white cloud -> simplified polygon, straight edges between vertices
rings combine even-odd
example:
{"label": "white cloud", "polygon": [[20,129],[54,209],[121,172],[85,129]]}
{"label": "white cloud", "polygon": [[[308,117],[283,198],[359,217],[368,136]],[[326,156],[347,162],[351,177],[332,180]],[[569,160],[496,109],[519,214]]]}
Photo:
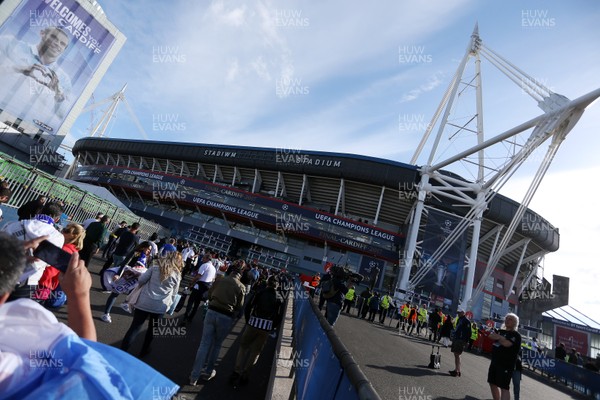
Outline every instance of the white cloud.
{"label": "white cloud", "polygon": [[[545,276],[551,283],[553,274],[570,277],[570,304],[576,308],[585,309],[593,319],[600,322],[600,311],[596,303],[597,284],[600,280],[600,272],[595,266],[597,262],[596,248],[600,242],[600,209],[596,207],[587,207],[588,204],[596,204],[596,194],[589,189],[590,183],[595,182],[600,173],[600,166],[596,165],[589,168],[556,172],[547,174],[533,200],[530,207],[560,230],[560,247],[557,252],[549,253],[545,258]],[[522,178],[512,182],[510,188],[505,194],[519,202],[530,180]]]}

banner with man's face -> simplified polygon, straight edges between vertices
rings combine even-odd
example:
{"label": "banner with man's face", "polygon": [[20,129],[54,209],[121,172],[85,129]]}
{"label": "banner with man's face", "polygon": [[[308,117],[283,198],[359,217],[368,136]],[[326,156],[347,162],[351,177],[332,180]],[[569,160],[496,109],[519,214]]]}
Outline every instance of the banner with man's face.
{"label": "banner with man's face", "polygon": [[113,35],[75,0],[24,0],[0,28],[0,109],[14,117],[34,124],[46,133],[56,134],[68,114],[116,39]]}

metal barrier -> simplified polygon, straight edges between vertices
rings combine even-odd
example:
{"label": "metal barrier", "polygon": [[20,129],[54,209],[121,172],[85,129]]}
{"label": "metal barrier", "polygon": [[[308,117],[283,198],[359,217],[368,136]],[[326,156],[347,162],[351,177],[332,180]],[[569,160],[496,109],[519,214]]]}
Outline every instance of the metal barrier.
{"label": "metal barrier", "polygon": [[301,285],[297,284],[291,294],[294,300],[293,323],[293,350],[289,361],[294,379],[292,392],[289,398],[310,399],[379,400],[379,396],[335,332],[319,311],[312,299]]}
{"label": "metal barrier", "polygon": [[598,372],[586,369],[580,366],[568,363],[564,361],[553,358],[544,353],[540,353],[534,350],[523,349],[522,363],[523,367],[538,370],[543,374],[545,373],[550,378],[554,378],[570,386],[575,390],[594,398],[600,398],[600,376]]}
{"label": "metal barrier", "polygon": [[143,239],[155,232],[161,233],[167,231],[157,223],[147,220],[136,215],[127,208],[123,208],[84,190],[76,186],[63,181],[59,178],[39,170],[30,165],[25,164],[3,153],[0,153],[0,177],[7,181],[12,192],[10,200],[4,205],[17,209],[24,204],[41,196],[46,196],[50,200],[61,200],[64,204],[64,213],[69,216],[69,221],[80,223],[89,218],[94,218],[100,211],[111,218],[110,230],[114,229],[120,221],[125,220],[130,224],[136,222],[140,223],[140,233]]}

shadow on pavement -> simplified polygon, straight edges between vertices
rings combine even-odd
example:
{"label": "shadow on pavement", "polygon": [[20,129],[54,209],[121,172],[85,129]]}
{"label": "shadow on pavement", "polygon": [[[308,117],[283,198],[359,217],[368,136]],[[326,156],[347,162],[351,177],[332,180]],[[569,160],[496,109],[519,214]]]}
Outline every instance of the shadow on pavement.
{"label": "shadow on pavement", "polygon": [[424,365],[416,365],[413,367],[408,367],[390,366],[392,365],[384,366],[370,364],[366,364],[366,367],[370,368],[377,369],[385,370],[392,373],[401,375],[406,376],[414,376],[412,377],[432,375],[434,376],[441,375],[438,373],[434,370],[429,369]]}

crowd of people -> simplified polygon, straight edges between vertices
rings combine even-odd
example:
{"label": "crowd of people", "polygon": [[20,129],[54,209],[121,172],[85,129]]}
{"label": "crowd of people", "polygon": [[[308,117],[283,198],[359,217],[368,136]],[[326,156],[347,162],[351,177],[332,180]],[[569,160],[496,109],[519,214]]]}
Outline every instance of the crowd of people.
{"label": "crowd of people", "polygon": [[[193,322],[200,308],[203,321],[202,337],[190,370],[189,383],[196,386],[199,380],[210,381],[217,373],[215,366],[223,342],[237,319],[243,317],[246,323],[229,381],[233,387],[245,386],[269,336],[276,334],[284,314],[283,306],[294,278],[284,271],[265,268],[250,260],[235,259],[185,241],[167,237],[160,239],[155,232],[146,241],[140,238],[140,224],[122,221],[110,231],[111,219],[101,213],[81,223],[67,222],[61,204],[42,196],[18,208],[19,221],[5,223],[0,234],[0,315],[12,329],[0,332],[0,371],[15,370],[14,374],[0,374],[0,391],[10,398],[19,398],[34,386],[53,384],[56,389],[63,385],[53,371],[31,374],[23,369],[23,360],[31,346],[21,342],[15,347],[15,332],[22,333],[29,342],[39,340],[38,347],[50,346],[38,330],[35,337],[25,333],[31,322],[45,326],[58,337],[68,341],[80,341],[90,354],[86,362],[106,365],[104,372],[87,381],[80,376],[76,384],[88,393],[97,390],[89,386],[117,385],[110,381],[111,368],[116,368],[124,379],[138,367],[147,372],[150,381],[163,383],[176,393],[178,386],[141,362],[94,343],[96,335],[90,304],[91,277],[88,268],[94,256],[106,260],[100,271],[102,289],[108,294],[102,321],[112,323],[111,311],[120,295],[124,297],[123,308],[132,313],[131,323],[120,344],[120,350],[128,352],[148,320],[148,325],[138,358],[143,358],[150,353],[155,323],[169,313],[185,309],[178,326],[185,326]],[[450,348],[454,356],[454,369],[448,372],[452,377],[461,377],[461,353],[471,349],[481,334],[493,341],[492,358],[488,374],[488,382],[494,399],[509,398],[509,388],[512,381],[515,398],[519,398],[521,370],[521,337],[517,330],[519,320],[515,314],[507,314],[501,329],[491,330],[472,322],[460,307],[454,317],[438,308],[429,309],[423,305],[395,300],[389,292],[380,292],[367,288],[358,293],[359,278],[342,268],[334,268],[322,276],[316,273],[308,285],[311,292],[319,295],[319,309],[325,309],[325,318],[333,326],[342,312],[376,324],[395,324],[398,334],[415,337]],[[69,266],[62,270],[34,256],[34,250],[45,240],[71,255]],[[562,342],[555,350],[555,358],[581,366],[582,358],[574,348],[569,354]],[[60,324],[49,310],[67,304],[68,325]],[[3,185],[0,189],[0,203],[10,199],[11,192]],[[23,312],[33,317],[32,321],[23,320]],[[186,276],[190,287],[180,288]],[[598,362],[585,368],[598,370]],[[125,361],[115,367],[114,359]],[[124,383],[115,393],[129,386]]]}
{"label": "crowd of people", "polygon": [[[137,371],[147,372],[147,382],[178,392],[178,386],[139,360],[150,352],[154,330],[150,328],[171,309],[186,309],[179,324],[190,324],[202,303],[203,333],[194,363],[190,367],[190,384],[196,385],[199,379],[208,381],[216,375],[215,364],[222,343],[237,319],[243,317],[246,322],[234,368],[230,373],[229,381],[234,387],[248,384],[250,374],[268,338],[276,333],[283,315],[284,299],[291,287],[292,277],[284,271],[265,268],[249,261],[240,259],[232,261],[229,257],[185,241],[167,237],[160,240],[155,232],[146,240],[141,239],[139,224],[122,221],[112,231],[110,218],[100,213],[86,221],[63,223],[67,220],[61,203],[42,196],[18,208],[18,221],[5,223],[0,234],[0,315],[4,322],[0,340],[0,388],[3,398],[23,398],[23,394],[37,386],[47,390],[58,389],[67,384],[58,382],[55,371],[40,369],[34,375],[25,368],[25,359],[31,357],[31,343],[15,346],[14,332],[28,331],[31,324],[50,326],[50,336],[53,330],[70,342],[80,340],[90,362],[99,362],[107,368],[89,379],[81,373],[74,387],[81,393],[95,393],[102,388],[114,398],[123,397],[118,391],[128,391],[135,398],[145,397],[152,386],[125,384],[121,381]],[[132,313],[131,323],[118,349],[108,350],[97,342],[90,304],[91,275],[88,269],[94,257],[105,259],[100,273],[102,289],[108,294],[102,321],[112,323],[111,310],[121,294],[124,298],[123,308]],[[71,257],[67,269],[51,265],[35,256],[38,246],[45,240]],[[148,320],[148,325],[140,353],[134,358],[118,351],[128,352]],[[27,339],[37,341],[40,353],[48,350],[49,342],[41,339],[44,333],[36,329],[36,338],[26,334]],[[51,311],[67,304],[67,325],[60,324]],[[0,190],[0,202],[8,201],[12,193],[4,184]],[[181,291],[181,283],[187,275],[191,286]],[[110,373],[117,373],[121,378],[111,381]],[[33,319],[23,318],[24,312]],[[10,331],[3,327],[14,326]]]}
{"label": "crowd of people", "polygon": [[[19,220],[5,223],[0,234],[0,322],[0,389],[1,397],[9,399],[43,398],[63,393],[65,398],[142,398],[152,396],[153,387],[161,387],[170,395],[177,393],[179,386],[141,361],[113,347],[96,342],[97,336],[90,303],[91,276],[86,263],[79,255],[87,245],[85,239],[94,222],[90,223],[87,230],[80,224],[73,222],[64,225],[63,204],[41,197],[22,206],[17,213]],[[67,324],[60,323],[48,308],[59,307],[66,304]],[[1,199],[5,203],[10,197],[10,190],[2,184]],[[139,384],[136,374],[142,374],[145,378],[143,384]],[[55,256],[52,266],[44,260]],[[58,264],[55,260],[67,260],[66,265]],[[46,249],[44,254],[36,252],[42,248]]]}
{"label": "crowd of people", "polygon": [[[374,324],[384,325],[387,317],[390,326],[395,319],[399,335],[422,337],[424,341],[436,343],[448,347],[451,343],[451,351],[454,357],[454,369],[449,371],[451,377],[461,377],[461,355],[466,350],[472,350],[476,340],[483,334],[493,341],[492,356],[487,379],[494,400],[510,399],[510,385],[512,381],[515,399],[519,399],[520,394],[521,360],[521,337],[517,330],[519,321],[518,316],[512,313],[507,314],[501,328],[496,330],[484,329],[468,319],[464,309],[458,308],[455,316],[445,315],[440,308],[428,309],[425,305],[408,302],[400,302],[392,297],[389,292],[382,293],[367,287],[358,295],[355,282],[349,279],[344,283],[342,278],[334,288],[335,275],[328,272],[323,276],[315,274],[309,283],[309,290],[319,294],[319,309],[322,310],[326,304],[325,317],[333,327],[338,317],[340,308],[349,315],[353,316],[353,308],[357,308],[355,318],[366,320]],[[336,288],[337,298],[327,294],[332,292]],[[333,312],[329,304],[333,298],[335,306]]]}

